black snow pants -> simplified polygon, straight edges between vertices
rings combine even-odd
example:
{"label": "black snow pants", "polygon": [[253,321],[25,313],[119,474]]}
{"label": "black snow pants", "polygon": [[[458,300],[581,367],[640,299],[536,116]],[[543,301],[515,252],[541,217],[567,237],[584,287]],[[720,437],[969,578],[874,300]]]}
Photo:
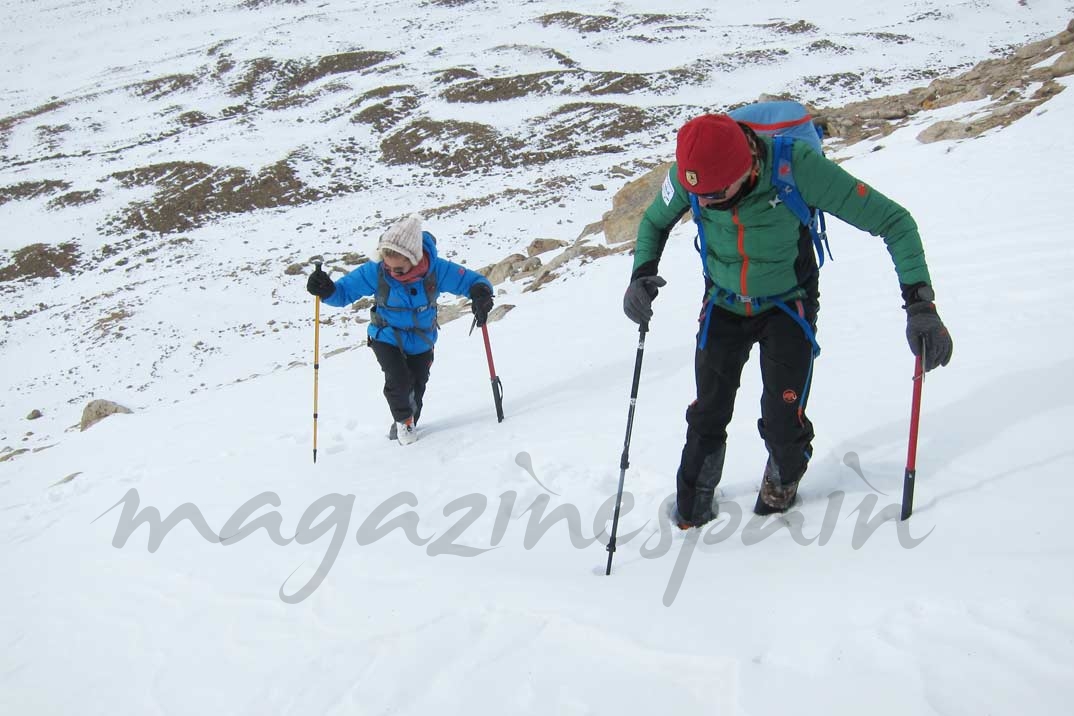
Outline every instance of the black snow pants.
{"label": "black snow pants", "polygon": [[[688,523],[701,524],[711,519],[713,493],[722,475],[727,435],[726,429],[731,419],[742,370],[755,343],[760,346],[760,365],[763,387],[758,427],[769,453],[785,484],[799,481],[804,474],[812,451],[813,428],[804,411],[811,377],[812,346],[801,326],[776,305],[753,316],[741,316],[718,307],[712,307],[705,348],[695,351],[696,400],[686,410],[687,432],[677,476],[677,507],[681,518]],[[787,306],[804,318],[815,330],[818,302],[814,300],[788,301]]]}
{"label": "black snow pants", "polygon": [[369,345],[372,349],[384,373],[385,378],[384,395],[388,403],[393,419],[397,422],[404,421],[412,415],[416,424],[421,412],[425,391],[434,357],[433,350],[414,355],[407,355],[396,345],[370,339]]}

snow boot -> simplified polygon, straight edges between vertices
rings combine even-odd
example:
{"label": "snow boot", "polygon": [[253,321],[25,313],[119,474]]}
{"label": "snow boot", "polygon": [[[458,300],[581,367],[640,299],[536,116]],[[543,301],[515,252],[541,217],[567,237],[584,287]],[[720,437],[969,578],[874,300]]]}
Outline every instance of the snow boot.
{"label": "snow boot", "polygon": [[794,503],[796,498],[798,481],[783,485],[780,473],[769,456],[765,469],[761,487],[754,509],[754,513],[762,516],[777,513],[785,513]]}
{"label": "snow boot", "polygon": [[[390,425],[389,430],[387,435],[388,439],[394,441],[398,439],[399,430],[398,425],[401,424],[394,421]],[[416,412],[413,418],[409,418],[406,420],[412,420],[412,427],[416,430],[419,415]]]}
{"label": "snow boot", "polygon": [[409,445],[418,440],[413,417],[408,417],[405,421],[396,422],[394,426],[396,431],[398,441],[400,445]]}

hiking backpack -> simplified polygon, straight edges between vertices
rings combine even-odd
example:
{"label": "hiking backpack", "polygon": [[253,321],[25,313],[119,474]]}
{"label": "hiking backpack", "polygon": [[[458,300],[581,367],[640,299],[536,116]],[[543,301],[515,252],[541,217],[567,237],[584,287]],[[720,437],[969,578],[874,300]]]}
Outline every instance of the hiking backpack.
{"label": "hiking backpack", "polygon": [[[825,220],[822,212],[807,205],[798,189],[793,172],[792,152],[795,141],[804,141],[823,154],[822,142],[823,130],[814,121],[808,110],[800,103],[790,100],[759,102],[744,106],[727,113],[731,118],[749,127],[757,134],[773,138],[773,149],[771,183],[777,189],[779,201],[785,205],[810,232],[818,260],[818,267],[824,265],[826,251],[829,258],[833,258],[828,245]],[[700,205],[692,195],[691,204],[695,221],[700,226]]]}

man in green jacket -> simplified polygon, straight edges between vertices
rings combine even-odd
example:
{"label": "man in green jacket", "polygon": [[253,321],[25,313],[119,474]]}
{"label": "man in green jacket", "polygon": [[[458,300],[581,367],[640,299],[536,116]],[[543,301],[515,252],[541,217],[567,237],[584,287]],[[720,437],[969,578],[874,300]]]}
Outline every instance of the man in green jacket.
{"label": "man in green jacket", "polygon": [[[669,232],[690,209],[691,194],[700,204],[706,289],[695,356],[696,400],[686,409],[687,433],[677,477],[677,524],[682,530],[702,525],[714,518],[713,495],[722,475],[727,433],[743,366],[754,343],[759,344],[763,391],[759,432],[769,452],[755,513],[784,512],[792,505],[812,451],[813,426],[805,414],[816,344],[815,335],[818,309],[817,264],[809,231],[780,200],[771,180],[772,141],[725,115],[704,115],[687,122],[678,132],[675,164],[639,226],[631,281],[624,296],[624,312],[639,325],[652,317],[651,303],[665,282],[656,271]],[[883,239],[895,265],[907,313],[907,339],[915,356],[923,351],[925,371],[950,362],[953,342],[937,313],[921,240],[913,218],[905,209],[839,167],[804,142],[794,142],[792,161],[794,177],[804,202]]]}

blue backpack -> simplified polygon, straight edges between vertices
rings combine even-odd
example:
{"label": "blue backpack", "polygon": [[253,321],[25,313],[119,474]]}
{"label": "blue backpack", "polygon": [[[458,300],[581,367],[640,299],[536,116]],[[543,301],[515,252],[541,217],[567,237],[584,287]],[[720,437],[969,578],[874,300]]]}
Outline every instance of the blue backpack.
{"label": "blue backpack", "polygon": [[[822,212],[807,205],[798,189],[793,172],[792,154],[794,141],[804,141],[823,154],[822,141],[823,131],[813,120],[807,109],[800,103],[793,101],[769,101],[746,105],[728,113],[730,117],[752,129],[756,134],[773,137],[773,150],[771,182],[778,192],[779,199],[799,220],[810,232],[818,259],[818,266],[824,266],[825,252],[833,259],[828,245],[825,220]],[[692,198],[691,203],[695,220],[700,224],[700,208],[696,200]]]}

